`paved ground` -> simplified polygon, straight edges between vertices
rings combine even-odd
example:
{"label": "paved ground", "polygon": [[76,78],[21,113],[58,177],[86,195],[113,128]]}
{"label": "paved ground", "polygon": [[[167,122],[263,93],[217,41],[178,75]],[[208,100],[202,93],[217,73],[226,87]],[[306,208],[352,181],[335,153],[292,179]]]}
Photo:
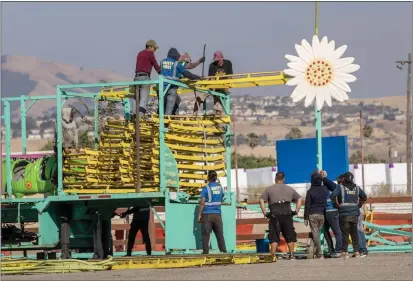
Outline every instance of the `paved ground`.
{"label": "paved ground", "polygon": [[412,280],[412,254],[390,254],[386,255],[378,254],[372,254],[367,257],[359,259],[346,259],[305,260],[287,261],[281,260],[276,263],[269,264],[220,266],[182,269],[134,270],[95,272],[64,274],[34,275],[26,276],[2,276],[2,280],[234,280]]}

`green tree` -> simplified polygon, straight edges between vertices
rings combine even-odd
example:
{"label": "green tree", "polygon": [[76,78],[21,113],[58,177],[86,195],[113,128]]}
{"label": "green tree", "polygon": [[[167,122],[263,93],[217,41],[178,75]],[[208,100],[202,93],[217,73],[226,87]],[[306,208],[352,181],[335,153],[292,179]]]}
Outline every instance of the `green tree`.
{"label": "green tree", "polygon": [[371,138],[373,134],[373,127],[370,125],[364,125],[363,130],[363,136],[366,138]]}
{"label": "green tree", "polygon": [[49,140],[41,149],[40,147],[40,151],[46,151],[53,150],[54,146],[54,145],[53,141]]}
{"label": "green tree", "polygon": [[251,149],[255,148],[258,145],[259,141],[259,136],[258,138],[257,134],[253,133],[249,133],[247,136],[247,142]]}
{"label": "green tree", "polygon": [[[250,169],[255,168],[272,167],[276,166],[276,159],[270,156],[271,157],[258,157],[251,155],[247,156],[238,154],[237,159],[238,157],[238,168]],[[232,153],[232,167],[235,167],[235,155],[236,154]]]}
{"label": "green tree", "polygon": [[285,137],[287,139],[299,139],[303,137],[301,130],[297,127],[293,127]]}

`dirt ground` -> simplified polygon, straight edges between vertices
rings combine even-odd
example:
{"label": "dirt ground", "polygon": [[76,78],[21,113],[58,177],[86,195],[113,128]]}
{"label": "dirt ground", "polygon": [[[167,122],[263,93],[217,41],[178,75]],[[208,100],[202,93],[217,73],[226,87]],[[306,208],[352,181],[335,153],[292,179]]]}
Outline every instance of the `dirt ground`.
{"label": "dirt ground", "polygon": [[2,276],[2,280],[412,280],[412,254],[370,254],[367,258],[347,259],[301,260],[291,261],[281,260],[276,263],[266,264],[220,266],[179,269],[142,269],[115,271],[76,273],[22,276]]}

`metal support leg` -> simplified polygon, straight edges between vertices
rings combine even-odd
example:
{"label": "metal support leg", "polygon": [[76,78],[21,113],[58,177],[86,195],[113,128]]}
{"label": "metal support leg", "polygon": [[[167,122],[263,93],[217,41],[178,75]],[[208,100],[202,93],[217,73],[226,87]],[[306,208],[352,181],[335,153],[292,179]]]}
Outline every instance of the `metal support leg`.
{"label": "metal support leg", "polygon": [[11,132],[11,116],[10,101],[6,100],[4,102],[4,113],[5,133],[6,155],[6,189],[8,198],[11,198],[12,194],[12,185],[11,156],[11,141],[12,137]]}
{"label": "metal support leg", "polygon": [[61,236],[60,240],[61,244],[61,258],[64,259],[70,259],[71,257],[69,247],[69,236],[70,238],[69,229],[69,221],[66,217],[62,217],[61,220]]}
{"label": "metal support leg", "polygon": [[26,153],[27,143],[27,139],[26,120],[26,107],[25,96],[22,95],[20,98],[20,102],[21,120],[21,130],[22,154],[24,154]]}

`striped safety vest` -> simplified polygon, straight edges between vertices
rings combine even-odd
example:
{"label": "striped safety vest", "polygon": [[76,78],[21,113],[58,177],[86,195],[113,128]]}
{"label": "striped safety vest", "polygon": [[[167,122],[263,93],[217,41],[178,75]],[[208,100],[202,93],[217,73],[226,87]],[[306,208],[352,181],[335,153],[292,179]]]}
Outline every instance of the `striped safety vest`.
{"label": "striped safety vest", "polygon": [[[221,193],[223,192],[222,188],[223,187],[219,184],[211,188],[209,184],[206,186],[208,197],[205,203],[206,206],[220,206],[221,204]],[[218,194],[214,194],[213,188],[217,188],[218,187],[219,192]]]}
{"label": "striped safety vest", "polygon": [[358,206],[359,202],[359,186],[356,186],[356,188],[352,190],[351,190],[346,187],[342,185],[340,185],[342,198],[340,205],[340,207],[345,206]]}

